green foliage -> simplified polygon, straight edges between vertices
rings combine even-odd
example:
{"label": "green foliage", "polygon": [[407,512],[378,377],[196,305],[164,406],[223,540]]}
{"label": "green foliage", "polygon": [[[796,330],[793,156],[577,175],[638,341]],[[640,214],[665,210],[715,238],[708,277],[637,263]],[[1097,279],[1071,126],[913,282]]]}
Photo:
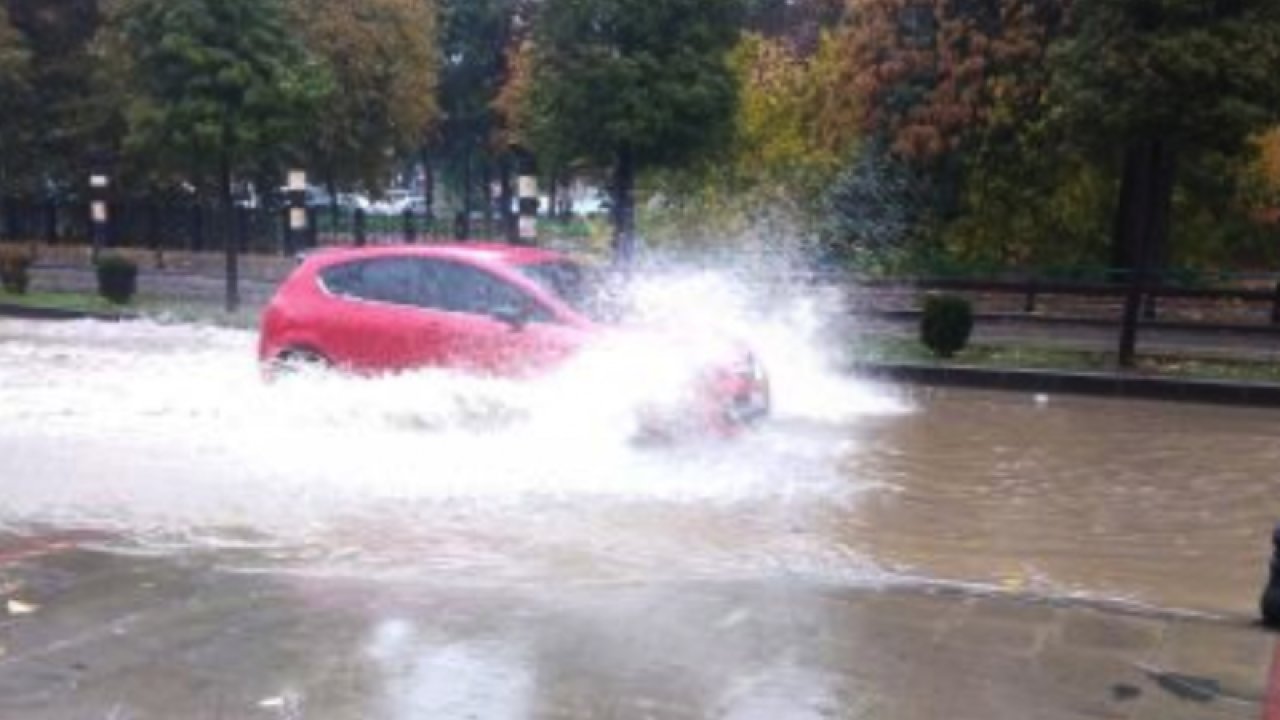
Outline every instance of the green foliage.
{"label": "green foliage", "polygon": [[1034,268],[1096,266],[1104,265],[1111,227],[1109,219],[1114,198],[1114,179],[1095,165],[1076,158],[1036,151],[1031,145],[1018,142],[1015,151],[980,156],[971,160],[964,190],[962,213],[942,230],[942,244],[950,255],[963,264],[1008,268]]}
{"label": "green foliage", "polygon": [[640,168],[679,166],[729,141],[736,98],[736,84],[726,56],[738,37],[736,0],[545,0],[536,25],[535,85],[531,97],[531,138],[543,157],[562,167],[580,159],[595,167],[611,167],[621,148],[630,152]]}
{"label": "green foliage", "polygon": [[336,86],[325,104],[324,120],[308,133],[308,157],[329,183],[342,187],[360,186],[379,190],[391,175],[398,160],[421,148],[439,113],[436,99],[438,54],[434,0],[363,0],[359,4],[343,0],[290,0],[294,26],[299,28],[312,55],[320,59]]}
{"label": "green foliage", "polygon": [[123,255],[112,254],[101,257],[96,266],[96,274],[99,294],[108,301],[117,304],[126,304],[136,295],[138,267],[134,261]]}
{"label": "green foliage", "polygon": [[913,169],[909,163],[890,153],[883,142],[874,142],[864,147],[854,160],[835,180],[827,197],[827,223],[823,235],[824,254],[827,259],[841,261],[863,272],[874,274],[901,271],[911,264],[911,255],[917,251],[922,232],[929,224],[927,177]]}
{"label": "green foliage", "polygon": [[735,249],[783,254],[808,251],[823,209],[823,199],[835,173],[862,133],[856,103],[844,94],[835,71],[836,43],[832,35],[822,38],[812,54],[804,55],[789,42],[750,32],[743,34],[729,58],[739,93],[731,145],[712,161],[649,176],[647,180],[662,199],[661,207],[642,219],[647,239],[654,244],[693,246],[733,245]]}
{"label": "green foliage", "polygon": [[30,270],[33,260],[31,253],[24,249],[11,247],[0,248],[0,286],[8,293],[18,295],[26,294],[30,281]]}
{"label": "green foliage", "polygon": [[1236,0],[1206,3],[1195,0],[1079,0],[1072,8],[1073,32],[1055,46],[1050,62],[1055,77],[1048,98],[1071,146],[1089,152],[1101,164],[1124,156],[1123,183],[1117,183],[1119,197],[1112,262],[1121,266],[1134,262],[1145,244],[1158,265],[1189,258],[1170,256],[1167,227],[1173,226],[1173,250],[1184,244],[1189,220],[1209,214],[1224,220],[1238,218],[1237,183],[1256,148],[1252,143],[1257,134],[1274,125],[1280,106],[1280,5],[1272,0]]}
{"label": "green foliage", "polygon": [[0,94],[10,106],[7,112],[0,114],[0,192],[12,187],[22,170],[21,164],[17,162],[27,143],[30,130],[28,120],[21,112],[14,112],[30,100],[31,84],[31,54],[24,40],[10,22],[8,12],[0,5]]}
{"label": "green foliage", "polygon": [[152,159],[159,168],[181,176],[198,179],[216,178],[225,187],[232,173],[280,155],[282,150],[298,142],[330,88],[330,78],[305,52],[296,35],[289,33],[281,0],[123,0],[112,19],[131,72],[131,101],[126,111],[129,130],[125,149]]}
{"label": "green foliage", "polygon": [[1273,0],[1232,0],[1228,2],[1202,2],[1198,0],[1077,0],[1072,9],[1073,33],[1055,46],[1051,61],[1054,71],[1053,99],[1076,140],[1107,153],[1133,138],[1154,137],[1170,138],[1188,150],[1212,150],[1232,154],[1240,153],[1256,133],[1274,125],[1280,110],[1280,6]]}
{"label": "green foliage", "polygon": [[922,343],[939,358],[950,358],[966,347],[972,332],[974,321],[971,303],[963,297],[952,295],[930,295],[925,301],[920,328],[920,338]]}
{"label": "green foliage", "polygon": [[520,48],[515,36],[516,19],[524,12],[529,0],[440,0],[440,37],[441,59],[439,80],[441,121],[430,146],[432,155],[439,163],[446,179],[466,204],[481,185],[479,172],[473,172],[477,161],[490,166],[507,151],[506,142],[514,137],[499,138],[500,115],[514,112],[514,107],[502,108],[499,98],[512,74],[513,55]]}
{"label": "green foliage", "polygon": [[46,191],[51,188],[64,189],[82,178],[89,160],[111,143],[108,115],[103,114],[101,87],[96,84],[95,60],[90,47],[100,25],[99,0],[62,0],[58,2],[31,2],[27,0],[7,0],[8,15],[30,54],[30,72],[26,92],[15,96],[5,95],[5,112],[19,118],[24,125],[21,133],[10,137],[13,147],[4,149],[5,163],[19,168],[10,179],[10,186],[24,192]]}

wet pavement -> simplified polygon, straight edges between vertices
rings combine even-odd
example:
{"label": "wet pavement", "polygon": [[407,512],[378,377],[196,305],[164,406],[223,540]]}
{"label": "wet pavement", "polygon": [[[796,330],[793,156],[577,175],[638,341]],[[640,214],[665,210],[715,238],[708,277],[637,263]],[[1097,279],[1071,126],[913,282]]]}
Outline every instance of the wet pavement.
{"label": "wet pavement", "polygon": [[138,557],[65,550],[0,566],[0,581],[23,612],[0,617],[0,718],[894,718],[1055,718],[1261,718],[1274,637],[1245,622],[1022,597],[907,587],[855,588],[805,582],[624,583],[498,586],[454,576],[393,581],[311,574],[230,572],[197,559]]}
{"label": "wet pavement", "polygon": [[1253,624],[1280,490],[1280,412],[1015,394],[907,390],[872,386],[824,370],[797,318],[760,327],[761,352],[775,372],[778,417],[760,431],[734,441],[639,449],[625,439],[631,412],[603,391],[643,375],[633,358],[597,357],[561,379],[524,387],[429,374],[372,381],[317,376],[266,386],[253,366],[253,333],[184,326],[0,323],[0,718],[1136,718],[1257,718],[1263,715],[1275,637]]}

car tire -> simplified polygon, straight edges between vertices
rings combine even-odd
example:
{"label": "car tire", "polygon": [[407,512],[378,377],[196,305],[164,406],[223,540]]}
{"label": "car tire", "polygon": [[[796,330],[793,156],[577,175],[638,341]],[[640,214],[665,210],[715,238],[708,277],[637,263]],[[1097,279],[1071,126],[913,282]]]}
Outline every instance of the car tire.
{"label": "car tire", "polygon": [[281,351],[272,361],[269,368],[271,376],[278,377],[296,374],[329,370],[333,367],[333,363],[321,353],[310,348],[302,347],[295,347]]}

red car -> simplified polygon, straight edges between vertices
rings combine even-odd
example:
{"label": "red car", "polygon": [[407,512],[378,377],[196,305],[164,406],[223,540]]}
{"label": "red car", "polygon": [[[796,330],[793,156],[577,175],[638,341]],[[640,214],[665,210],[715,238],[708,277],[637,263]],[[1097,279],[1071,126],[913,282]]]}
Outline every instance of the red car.
{"label": "red car", "polygon": [[[428,367],[457,369],[486,375],[525,376],[553,370],[588,345],[619,331],[603,321],[597,284],[588,270],[562,254],[542,249],[488,244],[402,246],[321,251],[304,259],[279,289],[263,315],[258,356],[269,372],[299,364],[331,366],[360,373],[388,373]],[[729,432],[769,414],[769,383],[763,368],[748,348],[732,346],[694,374],[682,420],[692,420],[718,431]]]}

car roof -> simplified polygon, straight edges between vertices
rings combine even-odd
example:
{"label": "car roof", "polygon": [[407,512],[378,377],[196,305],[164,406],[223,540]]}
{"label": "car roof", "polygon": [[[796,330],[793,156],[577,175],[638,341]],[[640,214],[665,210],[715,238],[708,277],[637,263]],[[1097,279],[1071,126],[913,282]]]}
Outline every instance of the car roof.
{"label": "car roof", "polygon": [[398,245],[355,248],[340,248],[326,249],[310,254],[306,259],[319,261],[324,266],[356,260],[395,256],[399,257],[412,256],[451,259],[473,262],[506,265],[526,265],[569,260],[566,255],[542,248],[491,243],[448,243],[427,245]]}

